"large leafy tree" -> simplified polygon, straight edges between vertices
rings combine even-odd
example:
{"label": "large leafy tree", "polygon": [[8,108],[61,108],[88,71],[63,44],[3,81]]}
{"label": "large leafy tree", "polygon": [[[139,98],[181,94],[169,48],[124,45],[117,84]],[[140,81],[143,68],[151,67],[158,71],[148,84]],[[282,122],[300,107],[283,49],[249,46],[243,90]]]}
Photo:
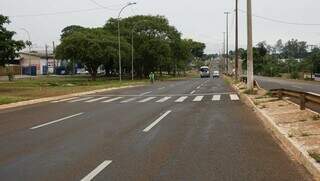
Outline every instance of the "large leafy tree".
{"label": "large leafy tree", "polygon": [[5,24],[9,24],[10,22],[9,18],[5,16],[1,15],[0,16],[0,66],[4,66],[5,64],[9,63],[15,59],[18,55],[18,51],[22,50],[25,46],[24,42],[23,41],[19,41],[13,40],[13,37],[15,33],[14,31],[10,31],[5,28]]}
{"label": "large leafy tree", "polygon": [[[97,71],[98,67],[102,65],[109,59],[115,56],[116,52],[117,45],[117,39],[113,34],[109,33],[101,28],[97,28],[91,29],[87,28],[83,28],[83,29],[75,31],[68,35],[63,38],[61,44],[57,47],[56,52],[56,57],[63,59],[72,59],[77,60],[81,63],[85,65],[91,76],[94,81],[97,76]],[[124,52],[129,52],[129,44],[123,40],[122,48]]]}
{"label": "large leafy tree", "polygon": [[[146,76],[152,71],[158,71],[161,75],[163,71],[176,73],[177,68],[183,71],[190,57],[190,53],[193,49],[196,56],[201,56],[204,52],[196,53],[196,48],[191,49],[187,42],[181,39],[181,33],[178,32],[175,27],[171,26],[166,18],[162,16],[133,16],[121,20],[120,24],[121,36],[131,42],[132,35],[133,35],[134,45],[134,64],[137,75],[141,77]],[[117,19],[109,19],[104,28],[106,30],[111,32],[116,35],[117,33]],[[130,67],[130,62],[128,61],[124,66]]]}

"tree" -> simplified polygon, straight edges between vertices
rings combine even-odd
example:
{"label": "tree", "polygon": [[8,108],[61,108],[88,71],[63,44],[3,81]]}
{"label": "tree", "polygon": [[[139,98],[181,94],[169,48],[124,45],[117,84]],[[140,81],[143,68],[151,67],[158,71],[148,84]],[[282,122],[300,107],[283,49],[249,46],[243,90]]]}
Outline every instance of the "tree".
{"label": "tree", "polygon": [[5,66],[5,64],[7,64],[11,62],[17,57],[18,57],[18,51],[22,50],[25,46],[24,42],[23,41],[19,41],[13,40],[13,37],[15,33],[14,31],[8,31],[4,26],[5,24],[9,24],[10,22],[9,18],[5,16],[1,15],[0,16],[0,66]]}
{"label": "tree", "polygon": [[62,33],[61,36],[61,40],[65,38],[75,32],[80,31],[85,29],[84,27],[77,25],[71,25],[66,27],[60,32]]}
{"label": "tree", "polygon": [[[117,46],[117,39],[113,34],[109,33],[101,28],[95,28],[93,29],[86,28],[74,32],[63,38],[61,43],[56,49],[56,57],[63,59],[70,59],[77,60],[81,63],[85,65],[92,78],[92,80],[96,80],[98,67],[105,63],[106,59],[110,58],[110,57],[114,56],[115,50]],[[124,53],[129,51],[129,44],[122,40],[124,43],[122,44]]]}
{"label": "tree", "polygon": [[303,41],[299,41],[296,39],[291,39],[284,45],[283,50],[283,54],[285,58],[294,58],[298,59],[303,58],[307,56],[307,42]]}

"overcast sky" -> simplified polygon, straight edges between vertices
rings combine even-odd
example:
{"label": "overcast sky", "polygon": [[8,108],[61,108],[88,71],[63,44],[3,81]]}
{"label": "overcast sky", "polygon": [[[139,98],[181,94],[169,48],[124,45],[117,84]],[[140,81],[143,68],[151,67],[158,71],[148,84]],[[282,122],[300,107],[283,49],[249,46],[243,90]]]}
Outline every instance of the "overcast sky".
{"label": "overcast sky", "polygon": [[[0,13],[10,17],[12,22],[8,28],[17,32],[16,39],[27,40],[27,35],[21,28],[27,29],[31,35],[31,41],[39,47],[43,47],[46,43],[51,45],[52,41],[59,42],[61,30],[65,27],[72,24],[88,27],[96,27],[104,25],[107,19],[111,17],[116,17],[119,9],[129,1],[123,0],[94,0],[109,9],[103,9],[89,0],[0,0]],[[206,53],[215,53],[221,51],[223,39],[223,32],[226,31],[224,11],[234,12],[234,0],[136,0],[137,5],[126,9],[122,17],[140,14],[149,15],[165,15],[169,20],[171,25],[175,25],[185,38],[189,38],[206,43],[207,46]],[[274,44],[276,40],[280,38],[286,41],[291,38],[295,38],[306,41],[310,44],[319,45],[320,33],[320,0],[253,0],[253,14],[286,22],[313,24],[319,24],[312,26],[305,26],[282,24],[258,18],[254,18],[253,24],[254,32],[254,43],[265,40],[270,44]],[[242,47],[246,46],[246,18],[244,12],[239,12],[240,46]],[[234,14],[231,14],[229,19],[230,29],[230,49],[234,48]],[[239,7],[242,11],[246,9],[246,0],[239,0]]]}

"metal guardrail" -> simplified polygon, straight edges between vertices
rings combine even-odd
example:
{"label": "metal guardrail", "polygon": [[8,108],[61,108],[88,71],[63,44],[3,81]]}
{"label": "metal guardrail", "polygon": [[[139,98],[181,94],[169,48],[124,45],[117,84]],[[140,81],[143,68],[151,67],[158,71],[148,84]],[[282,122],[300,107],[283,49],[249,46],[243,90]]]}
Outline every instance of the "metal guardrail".
{"label": "metal guardrail", "polygon": [[296,98],[300,100],[300,108],[301,110],[305,110],[307,101],[308,102],[311,102],[320,105],[320,95],[298,91],[291,90],[285,89],[273,89],[269,91],[274,95],[277,95],[279,99],[281,99],[286,96]]}

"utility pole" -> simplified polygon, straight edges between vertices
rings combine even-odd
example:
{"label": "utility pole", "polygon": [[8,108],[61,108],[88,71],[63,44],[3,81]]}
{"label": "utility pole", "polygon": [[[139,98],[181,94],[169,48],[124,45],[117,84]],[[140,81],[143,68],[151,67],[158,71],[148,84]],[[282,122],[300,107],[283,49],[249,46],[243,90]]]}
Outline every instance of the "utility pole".
{"label": "utility pole", "polygon": [[230,12],[226,12],[223,14],[226,14],[226,70],[228,74],[229,72],[229,66],[228,68],[229,64],[229,46],[228,48],[229,44],[228,46],[229,40],[229,30],[228,19]]}
{"label": "utility pole", "polygon": [[223,32],[223,55],[222,53],[223,57],[222,55],[223,59],[223,65],[224,69],[223,67],[224,73],[227,73],[226,64],[226,56],[225,58],[226,54],[226,44],[225,40],[226,36],[225,37],[225,32]]}
{"label": "utility pole", "polygon": [[53,64],[54,62],[53,67],[53,73],[55,74],[56,73],[55,69],[56,71],[56,65],[55,52],[55,42],[54,41],[52,42],[53,46],[53,62],[54,60]]}
{"label": "utility pole", "polygon": [[47,72],[47,76],[48,74],[48,46],[46,43],[45,48],[46,62]]}
{"label": "utility pole", "polygon": [[235,78],[238,82],[239,78],[239,58],[238,43],[238,0],[236,0],[235,18],[236,20],[235,25],[236,23],[235,27],[236,25],[235,32]]}
{"label": "utility pole", "polygon": [[247,89],[249,90],[253,90],[254,83],[253,82],[253,59],[252,36],[252,7],[251,0],[247,0]]}

